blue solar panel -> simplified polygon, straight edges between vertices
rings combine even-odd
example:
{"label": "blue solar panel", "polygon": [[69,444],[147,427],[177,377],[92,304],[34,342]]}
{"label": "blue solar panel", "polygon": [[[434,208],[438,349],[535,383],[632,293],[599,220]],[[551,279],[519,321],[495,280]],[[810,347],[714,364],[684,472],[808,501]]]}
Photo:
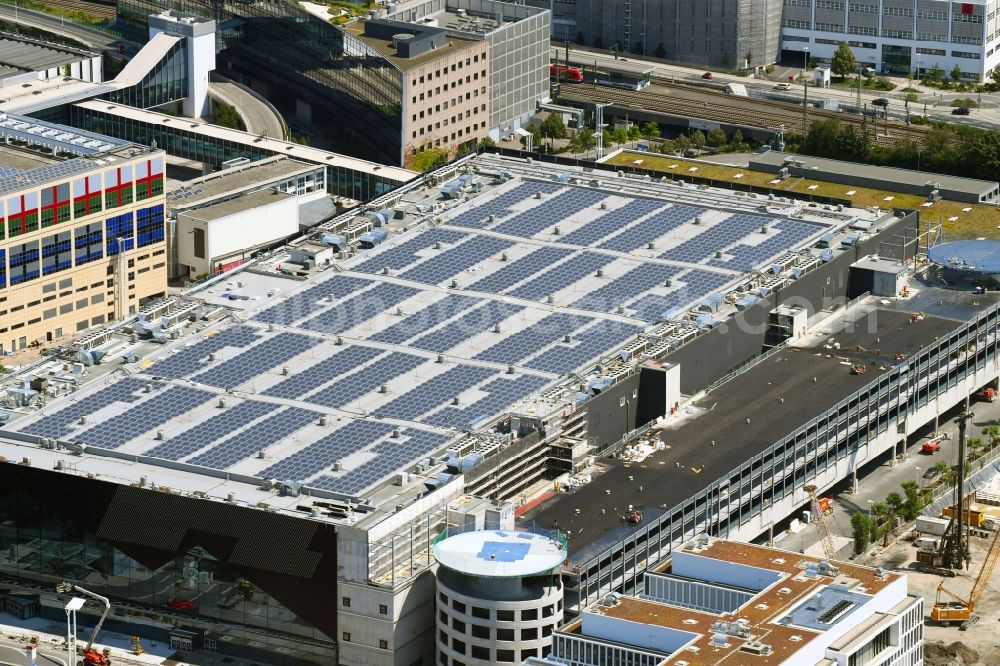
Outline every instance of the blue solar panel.
{"label": "blue solar panel", "polygon": [[645,199],[634,199],[617,209],[609,211],[589,223],[558,239],[562,243],[584,246],[590,246],[611,234],[616,234],[628,225],[664,207],[665,202]]}
{"label": "blue solar panel", "polygon": [[454,427],[465,430],[470,429],[471,424],[494,414],[510,405],[539,390],[552,380],[530,375],[503,375],[485,384],[479,389],[488,395],[467,406],[448,406],[420,420],[425,424],[443,427]]}
{"label": "blue solar panel", "polygon": [[673,204],[668,208],[633,226],[615,235],[599,245],[603,248],[625,252],[629,252],[645,246],[649,242],[654,241],[687,224],[699,215],[709,211],[704,208],[677,204]]}
{"label": "blue solar panel", "polygon": [[577,369],[604,353],[611,351],[614,347],[631,339],[644,329],[640,326],[612,321],[602,321],[574,336],[570,343],[560,342],[525,364],[528,368],[559,374],[563,374]]}
{"label": "blue solar panel", "polygon": [[305,480],[330,467],[334,463],[352,454],[362,450],[391,433],[393,425],[380,422],[359,420],[351,422],[303,449],[292,454],[261,472],[264,477],[290,481]]}
{"label": "blue solar panel", "polygon": [[732,275],[692,269],[677,276],[669,294],[650,294],[639,298],[629,305],[638,317],[650,322],[664,320],[681,314],[678,309],[685,306],[690,307],[702,301],[709,296],[734,279]]}
{"label": "blue solar panel", "polygon": [[494,255],[512,246],[513,242],[489,236],[476,236],[452,249],[443,251],[413,268],[401,273],[400,277],[410,280],[431,284],[439,284]]}
{"label": "blue solar panel", "polygon": [[585,316],[557,313],[548,315],[535,324],[507,337],[494,345],[476,355],[475,359],[492,362],[514,364],[536,352],[593,320]]}
{"label": "blue solar panel", "polygon": [[283,332],[242,353],[219,364],[192,378],[195,381],[231,390],[256,377],[266,370],[277,366],[317,345],[319,341],[315,338],[297,333]]}
{"label": "blue solar panel", "polygon": [[538,192],[549,194],[558,190],[563,186],[549,183],[531,182],[525,182],[504,193],[491,198],[483,197],[475,200],[475,205],[471,208],[448,220],[448,225],[470,228],[484,228],[489,224],[488,217],[492,214],[500,218],[504,217],[512,211],[512,207]]}
{"label": "blue solar panel", "polygon": [[330,382],[338,379],[362,365],[371,361],[386,352],[376,348],[357,346],[349,346],[305,370],[290,376],[286,379],[264,391],[263,395],[292,399],[298,398]]}
{"label": "blue solar panel", "polygon": [[385,356],[313,394],[307,398],[308,402],[335,408],[343,407],[366,394],[375,391],[379,386],[407,373],[427,361],[425,358],[399,352],[394,352]]}
{"label": "blue solar panel", "polygon": [[332,296],[336,299],[343,298],[372,284],[370,280],[346,276],[338,275],[294,295],[280,302],[255,316],[254,320],[263,323],[270,323],[282,325],[290,325],[309,316],[317,310],[327,306],[320,300]]}
{"label": "blue solar panel", "polygon": [[200,455],[188,461],[193,464],[219,469],[226,469],[268,447],[278,443],[309,424],[318,420],[320,414],[309,410],[298,408],[290,408],[260,421],[246,431],[231,436]]}
{"label": "blue solar panel", "polygon": [[506,265],[502,268],[487,275],[467,287],[468,290],[495,293],[499,293],[526,279],[548,270],[555,264],[572,254],[573,250],[551,247],[543,247],[533,251],[527,255]]}
{"label": "blue solar panel", "polygon": [[157,362],[151,367],[150,372],[155,375],[170,377],[185,377],[203,369],[207,361],[208,355],[226,347],[243,348],[257,341],[262,333],[248,326],[239,326],[221,332],[206,338],[189,347],[185,348],[162,360]]}
{"label": "blue solar panel", "polygon": [[145,455],[172,460],[179,460],[194,453],[220,439],[225,438],[233,432],[278,409],[279,405],[251,400],[247,400],[231,408],[219,410],[217,414],[197,424],[192,428],[170,439],[148,451]]}
{"label": "blue solar panel", "polygon": [[499,301],[485,301],[482,306],[470,311],[440,328],[411,342],[409,346],[422,350],[443,353],[492,328],[497,324],[522,311],[524,308]]}
{"label": "blue solar panel", "polygon": [[661,258],[677,261],[693,263],[701,263],[713,256],[716,251],[723,250],[749,235],[762,226],[774,222],[774,218],[756,215],[736,214],[708,228],[692,238],[660,254]]}
{"label": "blue solar panel", "polygon": [[408,314],[398,322],[368,337],[369,340],[391,344],[400,344],[413,337],[425,332],[479,304],[480,300],[472,297],[450,294],[444,298],[429,305],[421,307],[418,311]]}
{"label": "blue solar panel", "polygon": [[400,396],[374,411],[374,415],[387,418],[418,420],[420,416],[464,392],[497,372],[487,368],[468,366],[457,366],[421,384],[418,388]]}
{"label": "blue solar panel", "polygon": [[608,197],[607,193],[579,188],[571,188],[548,199],[541,200],[538,205],[516,215],[492,227],[492,231],[529,238]]}
{"label": "blue solar panel", "polygon": [[548,271],[514,289],[508,291],[509,295],[530,300],[538,300],[545,296],[552,294],[565,288],[613,261],[614,257],[597,253],[583,251],[559,265],[557,270]]}
{"label": "blue solar panel", "polygon": [[420,254],[433,247],[435,243],[454,244],[468,238],[468,234],[459,231],[438,228],[434,228],[418,234],[408,240],[381,251],[377,249],[375,254],[365,261],[356,265],[351,269],[359,272],[378,273],[387,267],[395,271],[401,270],[421,260]]}
{"label": "blue solar panel", "polygon": [[62,439],[73,431],[68,425],[76,422],[81,416],[86,417],[110,405],[117,403],[134,403],[142,398],[141,388],[148,382],[155,390],[163,386],[161,382],[149,382],[145,379],[133,378],[126,378],[63,408],[53,414],[46,416],[22,429],[22,432],[32,435]]}
{"label": "blue solar panel", "polygon": [[801,244],[805,240],[824,228],[812,223],[788,219],[782,219],[770,226],[778,233],[771,231],[769,237],[758,243],[754,244],[741,243],[726,250],[726,254],[732,256],[719,259],[712,259],[706,264],[744,272],[761,266],[773,257]]}
{"label": "blue solar panel", "polygon": [[170,386],[164,391],[155,394],[150,398],[77,435],[74,441],[85,441],[88,445],[102,448],[115,449],[161,425],[172,419],[188,413],[214,397],[213,393],[184,386]]}
{"label": "blue solar panel", "polygon": [[666,279],[679,273],[683,270],[674,266],[644,263],[637,266],[616,279],[612,279],[604,286],[592,292],[572,303],[573,307],[598,311],[608,312],[639,295],[664,284]]}
{"label": "blue solar panel", "polygon": [[301,324],[301,328],[331,334],[340,334],[360,325],[419,293],[418,289],[390,283],[381,283],[346,300],[340,302]]}

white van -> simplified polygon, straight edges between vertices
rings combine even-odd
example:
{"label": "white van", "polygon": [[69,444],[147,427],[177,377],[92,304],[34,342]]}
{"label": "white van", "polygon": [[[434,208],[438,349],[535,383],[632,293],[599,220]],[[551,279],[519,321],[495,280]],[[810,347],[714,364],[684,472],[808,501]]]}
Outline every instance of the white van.
{"label": "white van", "polygon": [[774,86],[775,90],[789,90],[793,87],[790,83],[784,82],[783,83],[779,83]]}

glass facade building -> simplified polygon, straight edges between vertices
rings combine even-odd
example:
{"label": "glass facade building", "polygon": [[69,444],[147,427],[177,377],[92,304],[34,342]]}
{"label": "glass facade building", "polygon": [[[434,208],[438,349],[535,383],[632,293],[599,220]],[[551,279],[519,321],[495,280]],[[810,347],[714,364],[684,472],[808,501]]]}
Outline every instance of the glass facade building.
{"label": "glass facade building", "polygon": [[[203,648],[260,663],[279,664],[337,664],[337,643],[321,629],[332,634],[337,615],[330,612],[325,620],[303,597],[335,592],[335,539],[332,529],[243,507],[218,505],[146,490],[49,474],[27,468],[5,476],[5,485],[0,491],[0,571],[12,592],[40,595],[41,614],[56,622],[64,620],[64,612],[54,591],[56,584],[65,580],[112,599],[113,609],[105,629],[166,643],[175,624],[203,633]],[[281,570],[293,566],[270,562],[267,533],[301,532],[315,552],[302,551],[315,567],[296,572]],[[226,523],[245,527],[245,535],[211,527],[221,517]],[[134,525],[135,537],[121,538]],[[149,531],[140,526],[144,521],[153,524]],[[93,615],[80,623],[89,624],[97,619]],[[159,507],[144,510],[151,501]]]}
{"label": "glass facade building", "polygon": [[218,44],[217,69],[230,77],[263,91],[290,117],[305,116],[329,138],[337,152],[396,165],[401,164],[402,144],[401,112],[402,72],[360,40],[287,0],[256,0],[252,2],[212,2],[208,0],[118,0],[118,18],[124,32],[136,38],[146,39],[149,15],[171,9],[216,20]]}
{"label": "glass facade building", "polygon": [[183,99],[188,96],[187,59],[187,50],[183,41],[178,41],[169,51],[167,55],[136,85],[116,90],[105,96],[110,101],[139,108],[153,108]]}

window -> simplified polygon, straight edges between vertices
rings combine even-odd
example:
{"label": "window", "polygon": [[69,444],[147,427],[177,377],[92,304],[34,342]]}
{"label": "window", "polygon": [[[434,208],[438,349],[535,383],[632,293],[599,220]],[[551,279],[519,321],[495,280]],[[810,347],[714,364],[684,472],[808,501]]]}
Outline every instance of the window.
{"label": "window", "polygon": [[[351,606],[351,598],[349,597],[344,596],[343,598],[342,596],[342,606],[346,608],[350,608]],[[203,258],[205,257],[199,255],[198,258]]]}
{"label": "window", "polygon": [[351,640],[351,633],[349,632],[344,631],[343,633],[342,631],[342,640],[345,642],[350,642]]}
{"label": "window", "polygon": [[452,649],[460,654],[464,655],[466,652],[466,643],[453,637],[452,642]]}
{"label": "window", "polygon": [[942,20],[947,20],[948,16],[948,11],[928,10],[917,10],[917,19]]}
{"label": "window", "polygon": [[913,33],[909,30],[883,29],[883,37],[898,39],[912,39]]}
{"label": "window", "polygon": [[127,251],[134,248],[134,239],[133,216],[132,211],[121,215],[106,219],[106,239],[107,256],[112,256],[117,254],[121,251]]}
{"label": "window", "polygon": [[849,27],[848,33],[852,34],[868,36],[878,36],[878,31],[876,27],[860,26],[853,26],[853,25]]}
{"label": "window", "polygon": [[388,613],[388,609],[387,605],[383,604],[379,604],[379,613],[383,615],[387,615]]}
{"label": "window", "polygon": [[857,3],[849,3],[849,11],[853,13],[877,13],[877,5],[872,5]]}
{"label": "window", "polygon": [[68,230],[54,235],[43,237],[42,242],[42,275],[50,275],[68,269],[72,266],[71,234]]}
{"label": "window", "polygon": [[515,629],[502,629],[498,628],[496,631],[496,637],[498,641],[515,641]]}
{"label": "window", "polygon": [[38,241],[11,246],[9,250],[9,270],[8,279],[11,286],[39,278],[39,256]]}
{"label": "window", "polygon": [[913,10],[909,7],[895,7],[887,6],[883,8],[884,15],[888,16],[913,17]]}
{"label": "window", "polygon": [[473,645],[471,648],[471,654],[472,658],[477,659],[486,660],[490,660],[490,650],[484,647]]}
{"label": "window", "polygon": [[475,625],[475,624],[471,626],[471,633],[474,638],[486,639],[486,640],[490,639],[490,631],[489,627],[481,625]]}
{"label": "window", "polygon": [[843,25],[839,23],[828,23],[816,21],[815,28],[817,31],[834,32],[843,32]]}
{"label": "window", "polygon": [[160,204],[152,207],[140,209],[136,211],[136,223],[137,247],[144,247],[164,240],[165,236],[164,227],[164,206]]}
{"label": "window", "polygon": [[70,184],[67,182],[56,186],[46,187],[41,190],[41,227],[45,228],[70,220]]}
{"label": "window", "polygon": [[465,631],[465,622],[462,621],[456,618],[452,618],[451,625],[454,630],[464,633]]}
{"label": "window", "polygon": [[515,658],[513,650],[499,650],[499,648],[496,652],[496,661],[501,662],[513,662]]}
{"label": "window", "polygon": [[[193,235],[193,253],[196,258],[201,259],[205,259],[206,251],[205,230],[201,228],[195,228]],[[345,608],[350,606],[350,598],[344,596],[343,600]]]}
{"label": "window", "polygon": [[487,608],[477,607],[473,606],[471,613],[473,617],[485,619],[490,619],[490,610]]}
{"label": "window", "polygon": [[[947,42],[947,34],[917,33],[917,39],[920,41]],[[918,53],[920,50],[918,47]]]}
{"label": "window", "polygon": [[7,219],[6,224],[8,238],[36,231],[39,229],[38,192],[29,192],[22,195],[8,199],[6,205]]}
{"label": "window", "polygon": [[538,632],[537,628],[534,627],[530,628],[525,628],[521,629],[521,640],[533,640],[537,639]]}
{"label": "window", "polygon": [[464,603],[457,600],[452,600],[452,608],[456,611],[463,613],[467,612],[466,611],[466,606]]}
{"label": "window", "polygon": [[103,223],[99,221],[87,225],[77,227],[74,231],[74,244],[76,257],[75,262],[78,266],[103,258]]}
{"label": "window", "polygon": [[974,59],[978,60],[982,58],[980,53],[972,52],[952,51],[951,53],[952,57],[970,59]]}
{"label": "window", "polygon": [[554,613],[554,605],[550,605],[543,607],[542,612],[543,617],[552,617]]}
{"label": "window", "polygon": [[816,8],[834,11],[843,11],[844,3],[839,0],[816,0]]}
{"label": "window", "polygon": [[379,641],[379,648],[382,649],[388,649],[388,644],[387,640],[381,639]]}
{"label": "window", "polygon": [[508,621],[510,622],[515,621],[515,610],[497,610],[496,612],[498,621]]}

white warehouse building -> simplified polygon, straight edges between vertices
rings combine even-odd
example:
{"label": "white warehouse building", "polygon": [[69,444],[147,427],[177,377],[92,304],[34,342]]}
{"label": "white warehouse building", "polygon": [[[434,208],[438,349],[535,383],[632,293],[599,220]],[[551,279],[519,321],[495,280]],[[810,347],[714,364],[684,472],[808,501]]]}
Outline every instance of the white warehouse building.
{"label": "white warehouse building", "polygon": [[783,60],[795,62],[795,52],[801,59],[807,56],[828,64],[842,40],[848,43],[861,67],[871,67],[883,74],[924,76],[937,65],[947,77],[956,65],[966,80],[983,81],[1000,61],[1000,20],[998,16],[999,0],[970,0],[964,3],[945,0],[784,0],[781,45]]}

